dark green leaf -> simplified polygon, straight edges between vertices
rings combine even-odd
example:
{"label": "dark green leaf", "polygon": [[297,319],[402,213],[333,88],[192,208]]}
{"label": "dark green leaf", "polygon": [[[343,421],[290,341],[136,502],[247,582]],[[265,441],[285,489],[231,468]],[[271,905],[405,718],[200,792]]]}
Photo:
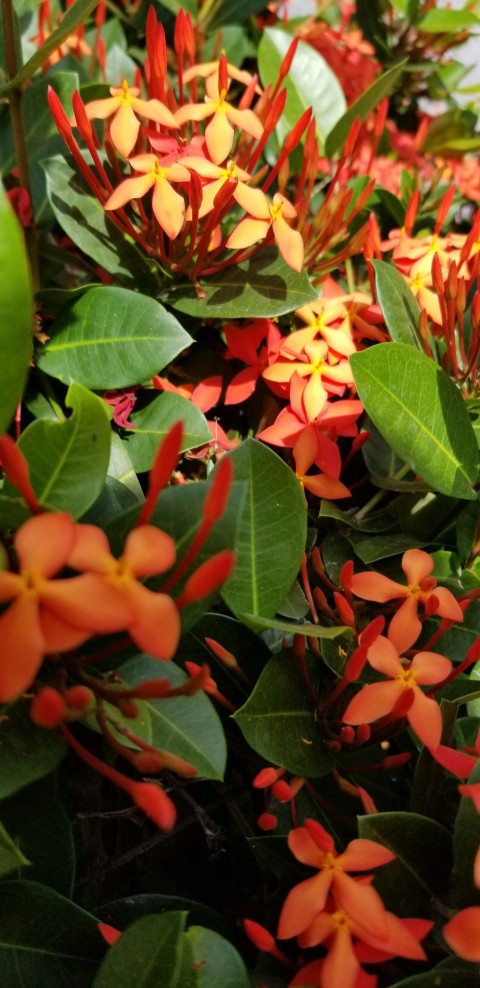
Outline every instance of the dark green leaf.
{"label": "dark green leaf", "polygon": [[127,452],[136,471],[140,472],[149,471],[160,444],[173,424],[180,420],[184,422],[184,435],[182,445],[182,452],[208,443],[212,438],[210,430],[204,416],[194,404],[181,396],[171,393],[164,393],[156,396],[141,410],[133,414],[130,419],[136,428],[125,435],[124,441]]}
{"label": "dark green leaf", "polygon": [[[287,99],[284,111],[276,127],[279,144],[282,145],[287,135],[307,108],[312,107],[316,128],[317,139],[322,149],[328,135],[346,111],[345,97],[339,81],[323,57],[312,46],[300,40],[288,73],[283,83],[287,91]],[[261,80],[264,86],[275,85],[282,62],[293,40],[292,35],[279,27],[266,28],[263,31],[258,50],[258,61]]]}
{"label": "dark green leaf", "polygon": [[[103,489],[110,455],[110,427],[107,407],[103,401],[79,384],[72,384],[65,399],[66,406],[73,409],[72,416],[62,422],[52,422],[45,419],[35,421],[23,432],[18,444],[29,465],[31,482],[37,496],[42,505],[51,509],[70,512],[75,518],[81,517],[95,501]],[[9,492],[5,484],[5,493]]]}
{"label": "dark green leaf", "polygon": [[306,531],[306,505],[302,490],[294,474],[278,456],[260,442],[248,439],[228,455],[233,464],[235,479],[248,482],[246,500],[240,517],[236,546],[237,560],[234,572],[222,590],[222,596],[233,612],[272,617],[290,589],[297,574],[305,547]]}
{"label": "dark green leaf", "polygon": [[[480,842],[480,817],[471,798],[462,795],[455,821],[453,838],[454,858],[455,887],[457,898],[456,904],[460,909],[473,905],[480,906],[480,892],[474,885],[473,877],[474,867],[474,862]],[[480,781],[480,765],[477,765],[468,779],[468,783],[478,785]]]}
{"label": "dark green leaf", "polygon": [[83,988],[91,984],[100,960],[105,950],[105,944],[98,930],[95,918],[54,891],[35,882],[16,881],[0,883],[0,910],[2,917],[2,929],[0,947],[0,982],[7,988]]}
{"label": "dark green leaf", "polygon": [[65,754],[65,743],[59,733],[36,727],[31,720],[29,714],[29,702],[19,702],[9,709],[9,713],[0,723],[0,746],[2,753],[2,770],[0,774],[0,800],[7,798],[25,787],[51,773],[57,766]]}
{"label": "dark green leaf", "polygon": [[42,370],[66,383],[74,379],[86,387],[99,390],[124,387],[146,381],[161,370],[194,341],[175,318],[155,300],[126,289],[106,286],[93,288],[85,292],[69,309],[64,309],[52,328],[50,341],[39,352],[37,364]]}
{"label": "dark green leaf", "polygon": [[451,867],[451,839],[448,831],[435,821],[413,813],[393,812],[359,817],[359,836],[379,842],[397,855],[396,860],[375,871],[375,884],[387,908],[401,916],[429,915],[432,895],[444,895],[447,891]]}
{"label": "dark green leaf", "polygon": [[[269,762],[286,768],[295,774],[314,778],[329,774],[333,765],[332,755],[326,747],[315,718],[314,701],[307,691],[305,684],[300,674],[296,658],[291,650],[286,650],[272,658],[263,671],[249,699],[234,716],[249,745]],[[318,661],[307,655],[307,667],[314,689],[318,678]]]}
{"label": "dark green leaf", "polygon": [[234,947],[218,933],[200,926],[191,926],[185,935],[190,946],[193,959],[195,978],[194,982],[195,988],[250,988],[251,983],[244,964],[240,956]]}
{"label": "dark green leaf", "polygon": [[55,157],[41,163],[47,175],[47,190],[50,203],[58,223],[71,239],[85,254],[120,281],[132,287],[153,295],[158,291],[159,283],[154,267],[134,244],[115,224],[95,197],[70,159],[66,161],[64,157]]}
{"label": "dark green leaf", "polygon": [[199,280],[206,297],[199,298],[194,287],[179,287],[172,290],[166,300],[173,308],[199,318],[272,318],[289,312],[317,298],[317,294],[310,284],[306,272],[297,273],[284,262],[276,247],[271,246],[260,249],[248,259],[225,269],[205,280]]}
{"label": "dark green leaf", "polygon": [[[226,753],[225,740],[220,720],[211,702],[201,691],[193,696],[182,696],[142,702],[147,711],[150,719],[151,732],[149,740],[154,746],[171,752],[186,760],[197,769],[200,777],[221,780],[225,769]],[[121,666],[120,673],[124,682],[133,687],[146,680],[166,678],[173,687],[181,686],[188,676],[172,662],[161,662],[146,655],[138,655]]]}
{"label": "dark green leaf", "polygon": [[286,635],[294,635],[298,634],[319,639],[333,639],[345,634],[347,629],[343,626],[334,626],[328,627],[321,625],[316,625],[309,622],[296,622],[271,618],[245,613],[238,615],[248,627],[254,628],[259,631],[268,630],[279,631]]}
{"label": "dark green leaf", "polygon": [[373,260],[373,265],[375,272],[375,278],[378,302],[382,310],[387,328],[393,341],[403,343],[423,350],[419,334],[418,325],[420,313],[420,306],[402,276],[393,265],[379,260]]}
{"label": "dark green leaf", "polygon": [[405,979],[396,983],[391,988],[480,988],[480,972],[479,965],[466,962],[457,957],[449,957],[431,970]]}
{"label": "dark green leaf", "polygon": [[[334,155],[343,145],[357,116],[363,122],[370,112],[387,96],[391,93],[399,80],[408,61],[404,60],[391,68],[381,75],[375,81],[349,108],[330,132],[325,143],[325,154],[329,157]],[[368,4],[372,0],[366,0]]]}
{"label": "dark green leaf", "polygon": [[364,352],[351,355],[351,364],[360,398],[378,430],[402,459],[432,487],[450,496],[472,500],[477,497],[473,488],[478,472],[478,448],[466,407],[460,392],[442,369],[425,355],[404,344],[390,343],[371,347]]}
{"label": "dark green leaf", "polygon": [[0,186],[0,388],[1,397],[0,418],[0,434],[6,431],[10,424],[21,396],[27,376],[32,347],[33,298],[30,274],[24,241],[20,225],[2,187]]}
{"label": "dark green leaf", "polygon": [[93,984],[93,988],[161,988],[184,988],[179,979],[181,973],[184,948],[184,932],[188,913],[175,911],[159,915],[146,916],[134,922],[108,951]]}
{"label": "dark green leaf", "polygon": [[0,879],[13,871],[18,870],[26,866],[28,867],[30,863],[14,840],[10,836],[2,823],[0,823]]}
{"label": "dark green leaf", "polygon": [[65,809],[58,797],[54,775],[47,777],[23,789],[0,805],[0,817],[28,861],[27,868],[17,864],[18,876],[41,883],[68,897],[71,897],[75,868],[75,860],[72,831]]}

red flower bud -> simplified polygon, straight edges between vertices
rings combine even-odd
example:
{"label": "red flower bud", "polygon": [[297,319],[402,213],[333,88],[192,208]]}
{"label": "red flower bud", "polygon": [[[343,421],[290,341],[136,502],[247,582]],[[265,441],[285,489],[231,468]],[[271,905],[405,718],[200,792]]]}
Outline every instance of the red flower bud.
{"label": "red flower bud", "polygon": [[273,830],[278,826],[278,820],[276,816],[267,812],[263,812],[259,817],[257,821],[258,828],[266,832]]}
{"label": "red flower bud", "polygon": [[64,719],[67,713],[67,707],[64,699],[58,691],[52,687],[46,686],[41,689],[36,695],[33,700],[30,709],[30,716],[32,720],[37,726],[49,729],[57,727]]}
{"label": "red flower bud", "polygon": [[132,784],[130,792],[135,803],[161,830],[170,830],[174,827],[176,819],[176,809],[174,803],[160,786],[154,783],[149,783],[141,782]]}

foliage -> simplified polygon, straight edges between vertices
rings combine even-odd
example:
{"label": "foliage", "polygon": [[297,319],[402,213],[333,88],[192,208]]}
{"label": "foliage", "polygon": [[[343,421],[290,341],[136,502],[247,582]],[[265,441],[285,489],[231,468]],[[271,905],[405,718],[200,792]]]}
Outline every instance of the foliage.
{"label": "foliage", "polygon": [[[480,307],[480,170],[477,106],[456,49],[479,24],[475,2],[453,10],[429,0],[342,3],[246,0],[160,0],[154,6],[86,0],[3,0],[0,39],[0,667],[0,984],[10,987],[149,988],[398,988],[480,984],[480,532],[478,502]],[[433,117],[422,96],[442,102]]]}

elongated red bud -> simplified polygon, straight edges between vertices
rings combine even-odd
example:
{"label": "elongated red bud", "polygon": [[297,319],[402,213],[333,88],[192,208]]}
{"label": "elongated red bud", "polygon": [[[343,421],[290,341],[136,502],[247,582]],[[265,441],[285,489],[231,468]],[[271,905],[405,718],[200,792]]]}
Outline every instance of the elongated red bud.
{"label": "elongated red bud", "polygon": [[184,19],[185,16],[182,8],[180,8],[176,17],[174,29],[174,47],[177,55],[183,55],[185,44]]}
{"label": "elongated red bud", "polygon": [[342,158],[348,158],[352,156],[359,135],[361,124],[360,117],[356,117],[354,121],[345,142]]}
{"label": "elongated red bud", "polygon": [[261,770],[255,777],[252,783],[254,788],[267,788],[274,784],[282,775],[284,775],[286,770],[283,768],[273,768],[271,765]]}
{"label": "elongated red bud", "polygon": [[352,584],[352,579],[354,572],[354,564],[352,560],[347,560],[343,565],[340,572],[339,583],[341,587],[345,590],[350,591]]}
{"label": "elongated red bud", "polygon": [[366,645],[360,645],[351,655],[347,663],[343,679],[347,682],[353,682],[358,679],[364,667],[367,660],[367,655],[368,649]]}
{"label": "elongated red bud", "polygon": [[206,637],[204,639],[205,642],[217,658],[228,668],[234,669],[238,668],[238,663],[234,655],[224,648],[221,644],[210,638]]}
{"label": "elongated red bud", "polygon": [[69,145],[73,136],[71,127],[64,109],[53,87],[49,85],[47,91],[47,98],[51,112],[58,130],[65,141]]}
{"label": "elongated red bud", "polygon": [[190,174],[190,180],[188,193],[190,205],[193,213],[194,214],[199,212],[203,196],[201,179],[193,170]]}
{"label": "elongated red bud", "polygon": [[416,189],[411,198],[405,214],[404,227],[405,231],[408,236],[411,236],[418,209],[420,197],[420,190]]}
{"label": "elongated red bud", "polygon": [[287,89],[282,89],[275,98],[267,114],[264,125],[264,132],[265,134],[273,132],[284,110],[287,96]]}
{"label": "elongated red bud", "polygon": [[213,525],[224,514],[230,492],[233,475],[233,465],[231,459],[224,455],[220,460],[213,474],[212,480],[203,506],[202,515],[203,521],[209,525]]}
{"label": "elongated red bud", "polygon": [[334,598],[336,607],[340,617],[344,624],[353,628],[355,627],[355,615],[353,609],[343,596],[343,595],[337,592],[334,592]]}
{"label": "elongated red bud", "polygon": [[74,91],[72,98],[72,104],[77,128],[82,138],[87,144],[92,143],[98,147],[98,141],[91,122],[87,116],[84,104],[78,91]]}
{"label": "elongated red bud", "polygon": [[245,932],[253,944],[260,950],[264,952],[269,953],[276,949],[276,945],[274,937],[262,926],[253,920],[245,919],[243,921],[243,925]]}
{"label": "elongated red bud", "polygon": [[370,647],[383,631],[385,627],[385,618],[381,615],[372,620],[363,630],[359,637],[359,643],[363,646]]}
{"label": "elongated red bud", "polygon": [[273,784],[272,789],[272,795],[280,802],[290,802],[294,795],[294,793],[289,784],[283,780],[279,780]]}
{"label": "elongated red bud", "polygon": [[289,155],[296,148],[309,124],[312,116],[312,108],[308,107],[304,112],[285,139],[284,145],[284,149]]}
{"label": "elongated red bud", "polygon": [[435,226],[435,233],[439,233],[443,224],[447,218],[455,193],[455,187],[453,184],[445,193],[440,204],[437,214]]}
{"label": "elongated red bud", "polygon": [[433,287],[437,295],[441,296],[444,294],[445,288],[441,264],[438,254],[435,253],[432,260],[431,270]]}
{"label": "elongated red bud", "polygon": [[218,87],[220,95],[227,93],[228,89],[228,67],[227,60],[224,53],[222,52],[219,59],[218,72]]}
{"label": "elongated red bud", "polygon": [[179,608],[195,601],[201,600],[213,593],[225,582],[232,571],[235,563],[235,553],[231,550],[223,550],[206,561],[194,572],[187,582],[184,591],[176,602]]}
{"label": "elongated red bud", "polygon": [[130,793],[136,805],[161,829],[166,831],[170,830],[174,827],[176,819],[176,809],[174,803],[160,786],[155,783],[138,782],[131,785]]}
{"label": "elongated red bud", "polygon": [[29,470],[28,462],[16,443],[8,434],[4,434],[0,439],[0,463],[5,473],[9,480],[17,489],[22,496],[33,513],[37,514],[42,512],[42,508],[30,483]]}
{"label": "elongated red bud", "polygon": [[289,72],[298,47],[299,37],[295,37],[290,45],[280,67],[278,81],[281,82],[287,76]]}
{"label": "elongated red bud", "polygon": [[105,941],[111,947],[121,935],[121,931],[118,930],[109,924],[105,924],[101,922],[97,922],[97,927],[101,935]]}
{"label": "elongated red bud", "polygon": [[136,524],[141,525],[149,522],[160,492],[167,484],[178,460],[183,437],[183,424],[180,420],[172,426],[158,450],[149,475],[149,484],[145,502]]}

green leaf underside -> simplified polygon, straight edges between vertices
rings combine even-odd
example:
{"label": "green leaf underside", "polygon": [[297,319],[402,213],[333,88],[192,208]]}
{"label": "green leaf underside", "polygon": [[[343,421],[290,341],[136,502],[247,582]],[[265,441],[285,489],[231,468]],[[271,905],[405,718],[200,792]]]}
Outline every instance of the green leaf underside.
{"label": "green leaf underside", "polygon": [[[312,107],[319,144],[323,147],[326,137],[346,111],[346,101],[341,85],[326,60],[311,46],[300,40],[288,73],[283,82],[288,94],[284,111],[276,127],[276,133],[281,147],[287,135],[307,108]],[[292,35],[278,27],[270,28],[266,27],[263,31],[258,50],[258,58],[260,75],[263,85],[275,84],[283,60],[293,40]]]}
{"label": "green leaf underside", "polygon": [[[234,716],[250,746],[269,762],[285,767],[295,774],[310,777],[319,777],[329,773],[333,764],[332,756],[325,746],[315,719],[314,704],[300,675],[295,657],[291,650],[286,650],[271,659],[263,670],[251,696]],[[318,676],[318,662],[307,655],[307,668],[313,684]]]}
{"label": "green leaf underside", "polygon": [[306,505],[302,490],[294,474],[278,456],[258,441],[249,439],[228,455],[233,464],[235,480],[246,481],[247,489],[243,510],[240,516],[236,545],[237,560],[233,574],[222,589],[222,597],[235,614],[242,613],[272,617],[290,589],[298,572],[305,546],[306,532]]}
{"label": "green leaf underside", "polygon": [[117,226],[92,193],[71,159],[58,156],[42,162],[47,179],[47,191],[51,207],[57,221],[68,236],[85,254],[109,273],[130,286],[156,295],[158,288],[158,279],[152,269],[152,264],[135,245]]}
{"label": "green leaf underside", "polygon": [[384,315],[386,325],[393,341],[409,345],[421,350],[422,348],[419,336],[418,323],[421,310],[419,304],[402,276],[393,265],[374,259],[373,263],[378,301]]}
{"label": "green leaf underside", "polygon": [[247,613],[239,613],[237,617],[248,626],[259,631],[266,630],[273,630],[280,631],[286,634],[298,634],[319,639],[332,639],[352,633],[348,627],[342,626],[327,627],[304,622],[299,623],[291,621],[274,618],[267,618],[260,616]]}
{"label": "green leaf underside", "polygon": [[107,286],[90,289],[60,314],[54,325],[50,340],[38,355],[38,367],[65,383],[74,380],[93,390],[120,388],[146,381],[161,370],[193,342],[174,316],[167,312],[158,301],[125,289]]}
{"label": "green leaf underside", "polygon": [[27,376],[32,347],[33,302],[31,281],[25,246],[20,225],[7,197],[0,185],[0,391],[2,398],[0,414],[0,435],[8,428],[23,390]]}
{"label": "green leaf underside", "polygon": [[425,355],[402,343],[390,343],[372,347],[364,352],[351,355],[351,364],[358,392],[368,414],[381,434],[400,457],[433,488],[450,496],[473,500],[477,496],[472,487],[477,478],[478,447],[465,404],[458,390],[442,369]]}
{"label": "green leaf underside", "polygon": [[[103,489],[110,456],[110,424],[106,405],[103,401],[79,384],[71,384],[64,403],[74,411],[71,417],[61,422],[51,422],[45,419],[34,422],[23,432],[18,445],[28,462],[31,482],[39,500],[46,508],[69,511],[75,518],[81,517],[95,501]],[[5,484],[5,494],[10,491]]]}
{"label": "green leaf underside", "polygon": [[189,450],[209,442],[212,436],[205,417],[191,401],[172,393],[162,393],[153,398],[143,409],[133,414],[130,419],[135,428],[124,434],[123,440],[134,469],[138,472],[149,471],[158,448],[173,424],[180,420],[184,422],[184,433],[181,451]]}
{"label": "green leaf underside", "polygon": [[0,936],[0,982],[9,988],[68,986],[72,988],[83,988],[92,981],[99,962],[105,951],[105,944],[98,930],[95,918],[56,892],[35,882],[16,881],[0,883],[0,910],[2,917],[2,926]]}
{"label": "green leaf underside", "polygon": [[447,33],[460,31],[479,26],[480,22],[479,17],[475,14],[466,10],[451,10],[433,9],[428,11],[422,16],[418,22],[418,28],[422,31],[434,33]]}
{"label": "green leaf underside", "polygon": [[[189,762],[197,769],[199,777],[221,780],[225,769],[226,753],[225,740],[220,720],[209,698],[201,692],[192,697],[184,696],[142,702],[149,715],[151,731],[148,741],[156,747],[170,751]],[[139,655],[121,666],[121,677],[129,686],[135,686],[146,680],[166,678],[173,687],[180,686],[189,677],[172,662],[161,662],[146,655]]]}
{"label": "green leaf underside", "polygon": [[173,289],[166,300],[171,306],[181,312],[200,318],[272,318],[289,312],[317,298],[317,293],[311,285],[305,270],[298,274],[284,262],[275,246],[267,246],[261,248],[248,259],[225,269],[205,280],[200,279],[201,287],[206,293],[204,298],[198,298],[196,290],[191,286]]}

